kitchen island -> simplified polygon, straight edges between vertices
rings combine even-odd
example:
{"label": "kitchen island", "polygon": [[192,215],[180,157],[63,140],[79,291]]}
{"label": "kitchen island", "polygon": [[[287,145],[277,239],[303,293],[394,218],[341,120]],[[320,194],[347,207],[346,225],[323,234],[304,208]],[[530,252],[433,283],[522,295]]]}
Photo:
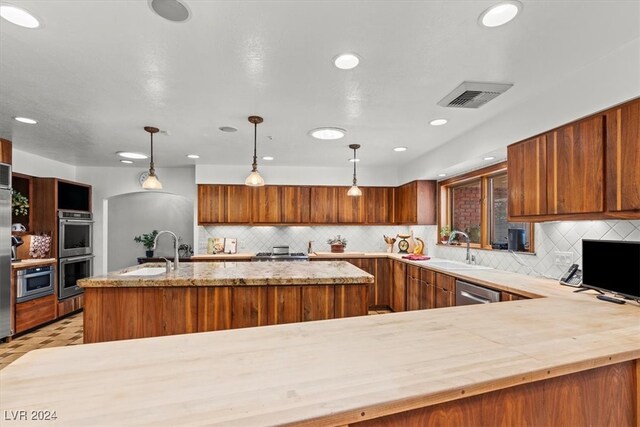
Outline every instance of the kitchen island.
{"label": "kitchen island", "polygon": [[84,328],[84,342],[88,343],[230,329],[367,315],[368,284],[373,282],[373,276],[344,261],[320,262],[277,262],[257,263],[235,262],[203,262],[182,264],[179,270],[166,273],[163,264],[145,264],[79,281],[79,285],[85,289]]}

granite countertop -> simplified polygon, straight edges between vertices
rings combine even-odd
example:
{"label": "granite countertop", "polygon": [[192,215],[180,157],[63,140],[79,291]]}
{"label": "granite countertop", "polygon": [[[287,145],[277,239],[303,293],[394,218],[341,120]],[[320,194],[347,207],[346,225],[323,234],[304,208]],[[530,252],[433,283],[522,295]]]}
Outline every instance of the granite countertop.
{"label": "granite countertop", "polygon": [[53,258],[44,258],[42,259],[23,259],[20,261],[11,263],[12,267],[14,270],[34,267],[55,264],[57,259]]}
{"label": "granite countertop", "polygon": [[165,268],[165,263],[149,263],[131,267],[102,276],[97,276],[81,280],[77,283],[83,288],[100,287],[144,287],[185,286],[250,286],[273,285],[336,285],[374,283],[374,277],[349,263],[344,261],[309,262],[303,261],[294,262],[265,262],[257,263],[237,262],[206,262],[184,263],[180,265],[180,269],[167,274],[163,272],[151,276],[131,275],[123,276],[122,274],[146,268]]}

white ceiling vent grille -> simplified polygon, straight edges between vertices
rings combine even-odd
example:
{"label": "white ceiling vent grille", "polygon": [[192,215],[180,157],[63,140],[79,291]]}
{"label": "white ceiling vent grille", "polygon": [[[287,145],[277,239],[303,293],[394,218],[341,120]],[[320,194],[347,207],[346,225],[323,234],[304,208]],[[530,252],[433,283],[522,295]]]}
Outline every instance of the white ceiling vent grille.
{"label": "white ceiling vent grille", "polygon": [[505,92],[514,85],[512,84],[488,83],[472,82],[463,82],[454,90],[437,103],[442,107],[463,108],[478,108]]}

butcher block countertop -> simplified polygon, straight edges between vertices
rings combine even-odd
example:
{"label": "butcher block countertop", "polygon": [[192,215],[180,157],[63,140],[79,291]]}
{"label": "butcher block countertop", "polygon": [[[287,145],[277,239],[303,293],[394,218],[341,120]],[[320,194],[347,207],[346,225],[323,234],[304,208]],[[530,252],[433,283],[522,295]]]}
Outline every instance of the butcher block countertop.
{"label": "butcher block countertop", "polygon": [[164,273],[148,276],[122,274],[150,268],[165,268],[165,263],[150,263],[131,267],[102,276],[96,276],[78,281],[79,286],[86,288],[99,287],[160,287],[175,286],[179,287],[192,286],[252,286],[275,285],[333,285],[366,284],[374,282],[374,277],[345,261],[328,261],[324,262],[269,262],[257,263],[237,262],[209,262],[181,263],[178,271],[173,271],[168,274]]}
{"label": "butcher block countertop", "polygon": [[[32,351],[0,371],[0,412],[41,410],[56,411],[57,419],[45,425],[220,425],[259,426],[292,423],[299,425],[341,425],[513,386],[640,358],[640,306],[629,303],[622,306],[596,300],[594,294],[572,294],[569,289],[564,296],[331,320],[46,349]],[[13,421],[5,425],[22,425]]]}
{"label": "butcher block countertop", "polygon": [[21,261],[13,262],[11,264],[14,270],[44,266],[45,266],[57,263],[55,258],[44,258],[42,259],[22,259]]}

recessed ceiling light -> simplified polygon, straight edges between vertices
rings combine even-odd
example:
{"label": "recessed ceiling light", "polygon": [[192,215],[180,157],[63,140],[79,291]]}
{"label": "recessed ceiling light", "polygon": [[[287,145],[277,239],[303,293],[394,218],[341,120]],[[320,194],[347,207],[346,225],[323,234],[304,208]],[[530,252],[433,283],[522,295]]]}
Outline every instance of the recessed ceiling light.
{"label": "recessed ceiling light", "polygon": [[0,16],[6,20],[14,24],[25,28],[34,29],[40,27],[40,23],[37,18],[24,9],[7,3],[2,3],[0,6]]}
{"label": "recessed ceiling light", "polygon": [[346,130],[340,128],[330,127],[324,127],[322,128],[317,128],[310,131],[309,130],[309,134],[313,137],[317,139],[326,140],[336,140],[342,138],[346,135]]}
{"label": "recessed ceiling light", "polygon": [[199,155],[195,154],[190,154],[186,155],[187,158],[194,159],[199,159],[200,157]]}
{"label": "recessed ceiling light", "polygon": [[230,133],[238,131],[236,130],[238,129],[233,127],[227,126],[222,126],[218,128],[218,129],[223,132],[228,132]]}
{"label": "recessed ceiling light", "polygon": [[261,158],[264,160],[269,161],[275,160],[274,159],[274,157],[270,156],[265,156]]}
{"label": "recessed ceiling light", "polygon": [[341,54],[335,57],[333,61],[335,66],[340,69],[347,70],[355,68],[359,63],[359,57],[352,53],[344,53],[346,54]]}
{"label": "recessed ceiling light", "polygon": [[445,177],[448,175],[444,173],[441,173],[436,176],[441,177]]}
{"label": "recessed ceiling light", "polygon": [[146,159],[147,155],[141,153],[129,152],[117,152],[116,154],[120,156],[121,157],[129,159]]}
{"label": "recessed ceiling light", "polygon": [[431,121],[430,120],[430,125],[435,126],[440,126],[445,124],[449,121],[447,119],[441,118],[439,119],[435,119]]}
{"label": "recessed ceiling light", "polygon": [[126,160],[122,159],[124,160],[120,160],[121,163],[127,164],[131,164],[135,163],[131,160]]}
{"label": "recessed ceiling light", "polygon": [[183,22],[188,20],[190,16],[189,10],[185,4],[177,0],[149,0],[149,5],[154,12],[160,16],[172,22]]}
{"label": "recessed ceiling light", "polygon": [[358,162],[361,160],[358,158],[349,158],[351,159],[347,159],[351,162]]}
{"label": "recessed ceiling light", "polygon": [[492,6],[485,10],[479,17],[479,23],[484,26],[492,28],[506,24],[516,17],[516,16],[523,7],[521,2],[514,0],[506,0],[508,1],[503,1]]}
{"label": "recessed ceiling light", "polygon": [[14,117],[15,120],[22,123],[29,124],[35,124],[38,122],[35,120],[30,118],[22,117]]}
{"label": "recessed ceiling light", "polygon": [[492,156],[486,156],[488,157],[484,157],[483,160],[488,161],[493,160],[496,158]]}
{"label": "recessed ceiling light", "polygon": [[392,149],[396,152],[403,152],[407,150],[407,147],[399,146]]}

